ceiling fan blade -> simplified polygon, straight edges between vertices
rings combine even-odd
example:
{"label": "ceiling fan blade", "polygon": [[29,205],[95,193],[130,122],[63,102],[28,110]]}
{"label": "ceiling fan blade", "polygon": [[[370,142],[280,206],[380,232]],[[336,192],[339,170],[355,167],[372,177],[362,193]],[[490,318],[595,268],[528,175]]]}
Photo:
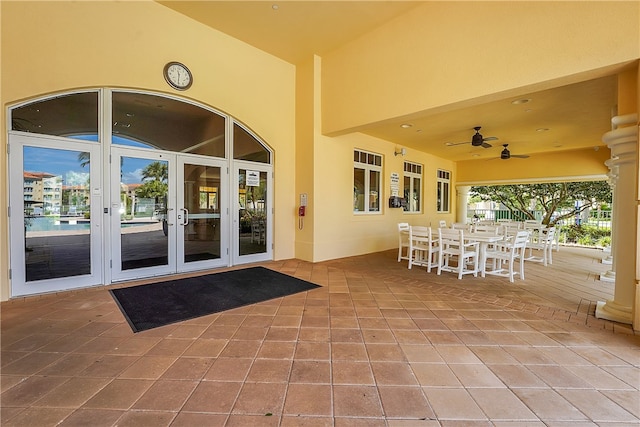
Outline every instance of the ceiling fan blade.
{"label": "ceiling fan blade", "polygon": [[491,148],[492,146],[492,145],[485,142],[483,142],[481,146],[484,148]]}
{"label": "ceiling fan blade", "polygon": [[449,142],[445,143],[446,146],[454,146],[466,144],[470,144],[471,142],[468,141],[466,142],[451,143]]}
{"label": "ceiling fan blade", "polygon": [[483,141],[492,141],[497,140],[500,138],[493,136],[489,137],[487,137],[483,138]]}
{"label": "ceiling fan blade", "polygon": [[522,158],[528,158],[531,156],[527,155],[517,155],[511,154],[510,158],[511,157]]}

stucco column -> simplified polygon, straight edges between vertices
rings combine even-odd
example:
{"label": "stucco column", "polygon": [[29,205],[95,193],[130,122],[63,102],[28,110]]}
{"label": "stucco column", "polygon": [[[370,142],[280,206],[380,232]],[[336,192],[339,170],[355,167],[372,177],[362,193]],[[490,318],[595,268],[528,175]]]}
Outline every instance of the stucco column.
{"label": "stucco column", "polygon": [[456,222],[461,223],[467,223],[468,203],[468,195],[471,188],[470,186],[456,186],[457,200],[457,209]]}
{"label": "stucco column", "polygon": [[[611,265],[610,269],[600,276],[600,281],[611,282],[615,282],[615,276],[614,245],[616,228],[613,219],[613,210],[612,212],[611,219],[611,237],[609,250],[604,252],[608,255],[601,261],[605,264]],[[609,159],[605,163],[610,170],[608,174],[609,180],[608,182],[611,188],[612,193],[612,211],[615,206],[616,192],[616,183],[618,176],[618,167],[613,164],[613,159]]]}
{"label": "stucco column", "polygon": [[[596,310],[596,317],[633,325],[633,313],[636,297],[636,278],[637,240],[637,216],[638,202],[637,195],[638,117],[636,113],[623,116],[617,116],[612,119],[615,129],[605,134],[603,140],[611,150],[612,158],[611,165],[617,167],[617,175],[612,220],[617,230],[613,240],[615,260],[615,281],[614,298],[605,302],[598,302]],[[617,127],[622,125],[632,125],[625,127]]]}

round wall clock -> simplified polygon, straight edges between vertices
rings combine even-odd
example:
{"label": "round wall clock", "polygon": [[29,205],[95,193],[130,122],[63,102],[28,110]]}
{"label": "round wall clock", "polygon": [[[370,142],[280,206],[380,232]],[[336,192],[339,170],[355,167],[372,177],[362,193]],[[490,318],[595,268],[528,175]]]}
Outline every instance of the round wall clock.
{"label": "round wall clock", "polygon": [[190,71],[184,64],[174,61],[166,64],[164,68],[163,73],[165,79],[169,85],[178,90],[185,90],[189,88],[193,83],[193,79],[192,75]]}

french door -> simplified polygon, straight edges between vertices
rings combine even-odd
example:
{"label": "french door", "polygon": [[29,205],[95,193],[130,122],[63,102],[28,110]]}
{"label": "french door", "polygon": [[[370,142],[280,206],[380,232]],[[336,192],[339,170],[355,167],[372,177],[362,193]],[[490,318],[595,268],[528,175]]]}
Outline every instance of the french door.
{"label": "french door", "polygon": [[228,184],[226,162],[222,160],[174,153],[143,150],[125,147],[111,147],[111,201],[110,205],[111,225],[111,280],[123,280],[219,267],[228,265],[228,259],[227,190]]}
{"label": "french door", "polygon": [[268,260],[272,260],[273,248],[272,224],[273,220],[272,195],[272,169],[270,165],[239,161],[235,161],[234,166],[235,189],[234,194],[234,205],[238,207],[234,212],[233,229],[234,244],[232,248],[233,252],[232,260],[234,265]]}
{"label": "french door", "polygon": [[95,142],[72,141],[66,138],[9,134],[10,230],[12,297],[98,285],[102,283],[102,215],[101,164],[100,145]]}

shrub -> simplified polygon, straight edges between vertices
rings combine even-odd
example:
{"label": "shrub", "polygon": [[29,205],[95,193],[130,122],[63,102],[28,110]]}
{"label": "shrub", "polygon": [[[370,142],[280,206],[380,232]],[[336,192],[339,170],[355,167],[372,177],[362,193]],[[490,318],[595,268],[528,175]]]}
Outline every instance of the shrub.
{"label": "shrub", "polygon": [[560,231],[561,239],[569,243],[574,243],[587,246],[603,246],[601,247],[609,246],[611,241],[611,232],[610,230],[588,225],[570,225],[566,226],[561,226]]}

